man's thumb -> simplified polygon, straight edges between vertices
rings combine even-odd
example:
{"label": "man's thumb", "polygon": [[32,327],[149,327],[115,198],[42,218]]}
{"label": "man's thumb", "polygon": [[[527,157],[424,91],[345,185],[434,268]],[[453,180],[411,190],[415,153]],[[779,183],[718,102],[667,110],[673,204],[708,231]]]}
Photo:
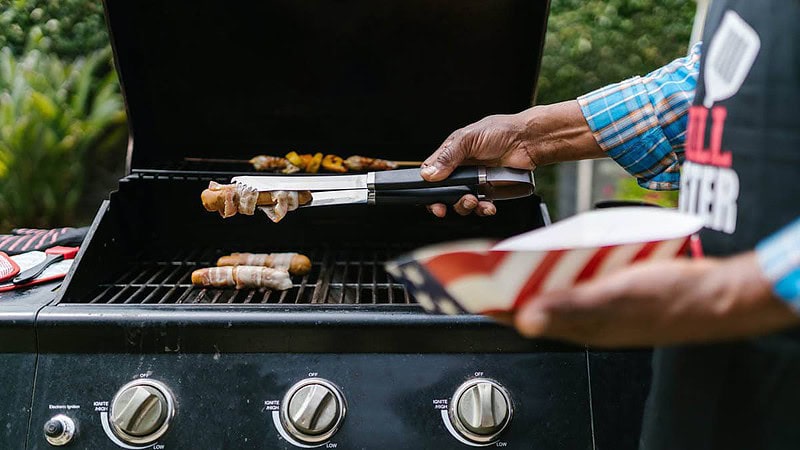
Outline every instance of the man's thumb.
{"label": "man's thumb", "polygon": [[462,145],[462,139],[449,138],[429,157],[422,163],[421,175],[425,180],[433,182],[442,180],[448,177],[466,158],[466,152]]}

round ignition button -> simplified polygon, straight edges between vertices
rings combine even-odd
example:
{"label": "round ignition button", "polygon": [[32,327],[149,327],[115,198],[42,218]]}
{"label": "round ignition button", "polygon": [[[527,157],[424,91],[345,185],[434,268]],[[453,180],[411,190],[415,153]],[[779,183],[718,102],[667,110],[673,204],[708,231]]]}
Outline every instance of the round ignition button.
{"label": "round ignition button", "polygon": [[70,417],[60,414],[53,417],[45,423],[43,429],[45,438],[50,445],[57,446],[64,446],[71,442],[75,435],[76,429],[74,421]]}
{"label": "round ignition button", "polygon": [[166,432],[170,419],[175,411],[171,395],[165,385],[153,380],[137,380],[122,387],[114,397],[111,403],[110,414],[110,420],[113,430],[118,437],[127,443],[136,444],[144,444],[153,442]]}
{"label": "round ignition button", "polygon": [[458,388],[450,405],[450,416],[456,430],[466,438],[477,443],[489,443],[496,439],[509,422],[512,412],[511,402],[507,391],[495,381],[487,379],[472,379]]}
{"label": "round ignition button", "polygon": [[289,389],[281,405],[281,411],[282,421],[286,431],[299,441],[312,444],[321,443],[329,439],[338,429],[344,417],[346,410],[344,399],[339,389],[325,379],[311,378],[300,382]]}

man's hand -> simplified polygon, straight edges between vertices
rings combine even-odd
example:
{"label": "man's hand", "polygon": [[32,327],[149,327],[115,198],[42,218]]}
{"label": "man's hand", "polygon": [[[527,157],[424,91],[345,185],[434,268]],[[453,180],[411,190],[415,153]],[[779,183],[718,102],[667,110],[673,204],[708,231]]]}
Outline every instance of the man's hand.
{"label": "man's hand", "polygon": [[605,278],[586,283],[566,290],[544,294],[531,300],[514,317],[514,325],[524,335],[531,337],[551,337],[588,345],[615,347],[666,345],[682,343],[733,339],[764,334],[800,323],[800,317],[782,301],[773,296],[770,283],[761,272],[754,253],[749,253],[727,259],[681,260],[639,264]]}
{"label": "man's hand", "polygon": [[[539,166],[560,161],[602,157],[603,153],[595,141],[576,101],[570,101],[552,105],[534,107],[517,114],[507,115],[493,115],[453,132],[430,157],[423,162],[421,176],[428,181],[439,181],[448,177],[456,167],[463,164],[507,167],[532,170]],[[473,211],[482,216],[495,215],[496,209],[492,202],[478,200],[474,195],[465,195],[454,206],[456,212],[465,216]],[[428,206],[432,213],[439,217],[445,217],[447,207],[443,203]]]}
{"label": "man's hand", "polygon": [[[532,170],[537,166],[529,148],[531,140],[526,134],[527,130],[521,115],[493,115],[467,126],[452,133],[431,156],[423,162],[421,174],[427,181],[440,181],[446,178],[461,164],[500,166]],[[474,195],[465,195],[454,206],[455,211],[464,216],[473,211],[482,216],[494,215],[497,211],[491,202],[478,200]],[[443,217],[446,213],[446,206],[442,204],[430,205],[430,209],[437,217]]]}

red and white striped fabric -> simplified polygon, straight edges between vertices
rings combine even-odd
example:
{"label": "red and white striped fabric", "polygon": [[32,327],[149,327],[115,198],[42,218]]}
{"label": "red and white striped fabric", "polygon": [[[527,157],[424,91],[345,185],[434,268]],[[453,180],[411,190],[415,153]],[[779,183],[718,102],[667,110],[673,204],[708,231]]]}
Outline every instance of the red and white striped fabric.
{"label": "red and white striped fabric", "polygon": [[[0,282],[0,301],[3,300],[3,292],[21,289],[36,285],[58,280],[64,278],[72,266],[74,258],[63,260],[50,265],[39,275],[33,280],[27,283],[16,285],[7,280],[4,282]],[[47,256],[44,252],[37,251],[33,251],[12,256],[10,258],[18,267],[20,271],[24,271],[33,267],[45,260]]]}
{"label": "red and white striped fabric", "polygon": [[17,275],[20,271],[19,265],[12,259],[8,257],[8,255],[3,252],[0,252],[0,282],[2,282],[10,279]]}
{"label": "red and white striped fabric", "polygon": [[[702,225],[699,220],[673,211],[648,208],[621,208],[614,210],[603,210],[586,213],[552,226],[513,238],[495,245],[487,240],[445,244],[422,249],[388,264],[387,269],[395,278],[403,281],[421,305],[429,311],[442,313],[488,313],[513,311],[538,294],[575,285],[580,282],[603,276],[637,262],[671,259],[686,253],[691,235],[699,230]],[[653,225],[651,219],[661,224]],[[648,224],[644,231],[641,224]]]}

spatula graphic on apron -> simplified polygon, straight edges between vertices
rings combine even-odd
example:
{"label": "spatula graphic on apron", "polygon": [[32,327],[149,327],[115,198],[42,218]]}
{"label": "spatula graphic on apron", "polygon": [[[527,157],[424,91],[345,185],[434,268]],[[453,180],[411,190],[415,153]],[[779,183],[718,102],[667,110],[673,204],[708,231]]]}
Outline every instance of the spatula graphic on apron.
{"label": "spatula graphic on apron", "polygon": [[729,10],[725,14],[718,30],[715,34],[708,48],[704,69],[705,91],[705,97],[703,103],[706,108],[711,108],[714,103],[731,97],[738,92],[749,72],[760,49],[760,38],[756,31],[735,12]]}

